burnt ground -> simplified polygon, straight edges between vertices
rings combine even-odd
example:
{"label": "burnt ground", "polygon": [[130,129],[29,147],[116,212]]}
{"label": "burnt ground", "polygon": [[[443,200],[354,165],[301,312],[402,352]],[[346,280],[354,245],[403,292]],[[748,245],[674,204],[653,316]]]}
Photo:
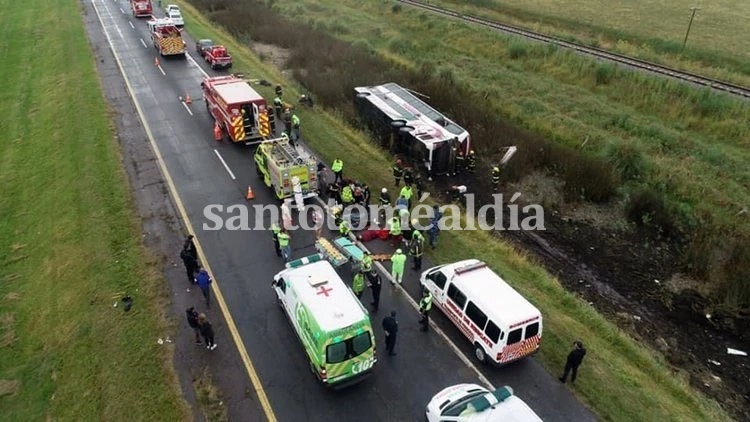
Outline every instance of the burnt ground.
{"label": "burnt ground", "polygon": [[[661,354],[677,374],[688,375],[692,385],[720,403],[738,420],[750,420],[750,358],[727,355],[727,347],[750,352],[750,328],[748,315],[725,315],[712,310],[710,302],[695,289],[698,284],[679,274],[683,246],[679,239],[664,239],[631,226],[609,227],[583,220],[576,213],[545,210],[545,231],[530,232],[518,231],[502,231],[496,233],[522,249],[532,252],[537,262],[557,277],[568,290],[576,293],[623,330]],[[503,189],[506,197],[517,191],[508,186]]]}

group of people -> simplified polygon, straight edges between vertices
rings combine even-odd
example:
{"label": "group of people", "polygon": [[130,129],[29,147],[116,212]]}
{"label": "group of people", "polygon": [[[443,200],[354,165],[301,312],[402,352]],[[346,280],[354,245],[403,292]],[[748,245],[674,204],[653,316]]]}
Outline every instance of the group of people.
{"label": "group of people", "polygon": [[[197,285],[200,289],[205,300],[206,308],[210,309],[210,287],[213,281],[207,270],[200,265],[198,259],[198,254],[193,235],[189,234],[185,239],[180,256],[186,269],[188,281],[191,285]],[[202,344],[201,335],[205,341],[206,345],[209,350],[214,350],[216,347],[213,328],[205,313],[199,313],[192,306],[186,310],[187,319],[189,326],[195,331],[195,340],[196,344]]]}

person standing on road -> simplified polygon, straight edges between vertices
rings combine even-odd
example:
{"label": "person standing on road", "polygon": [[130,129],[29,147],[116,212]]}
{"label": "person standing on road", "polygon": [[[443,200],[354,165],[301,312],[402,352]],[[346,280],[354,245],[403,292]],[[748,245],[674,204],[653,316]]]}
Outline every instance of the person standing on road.
{"label": "person standing on road", "polygon": [[285,229],[282,229],[278,236],[279,246],[281,250],[284,262],[288,262],[291,257],[291,248],[290,243],[291,237]]}
{"label": "person standing on road", "polygon": [[197,261],[189,251],[188,249],[183,248],[180,254],[180,258],[181,258],[185,266],[188,279],[191,284],[194,283],[195,272],[198,270],[198,265]]}
{"label": "person standing on road", "polygon": [[218,346],[214,341],[214,332],[211,324],[204,313],[201,313],[198,317],[198,323],[200,331],[206,343],[208,350],[213,350]]}
{"label": "person standing on road", "polygon": [[333,162],[331,166],[331,170],[334,174],[335,176],[334,183],[338,182],[343,184],[344,183],[343,176],[343,161],[337,158]]}
{"label": "person standing on road", "polygon": [[365,287],[364,275],[362,271],[358,271],[353,277],[352,288],[353,291],[357,297],[360,301]]}
{"label": "person standing on road", "polygon": [[391,284],[402,283],[403,276],[406,259],[406,254],[405,256],[399,247],[391,257],[392,267],[391,273],[393,280]]}
{"label": "person standing on road", "polygon": [[212,279],[205,269],[201,267],[199,272],[195,280],[196,283],[200,288],[205,299],[207,308],[210,308],[210,286],[212,283]]}
{"label": "person standing on road", "polygon": [[368,252],[363,252],[363,256],[362,256],[360,265],[361,271],[362,271],[367,274],[373,271],[373,259],[370,253]]}
{"label": "person standing on road", "polygon": [[274,243],[275,251],[277,256],[281,257],[282,255],[279,243],[278,235],[279,235],[281,231],[281,227],[275,222],[274,222],[271,227],[272,235]]}
{"label": "person standing on road", "polygon": [[300,121],[299,117],[295,114],[292,114],[291,120],[292,126],[292,135],[294,140],[298,142],[300,139]]}
{"label": "person standing on road", "polygon": [[390,312],[390,316],[384,318],[382,322],[383,329],[385,333],[386,350],[389,356],[395,356],[395,346],[397,337],[398,329],[398,322],[396,318],[396,311],[394,310]]}
{"label": "person standing on road", "polygon": [[418,229],[414,229],[412,239],[409,244],[410,246],[410,253],[413,258],[413,265],[412,269],[416,271],[421,271],[422,265],[422,258],[424,251],[424,238]]}
{"label": "person standing on road", "polygon": [[280,96],[277,95],[274,99],[274,104],[275,114],[276,118],[281,118],[282,114],[283,102]]}
{"label": "person standing on road", "polygon": [[187,252],[196,260],[197,263],[198,257],[197,248],[193,240],[194,236],[192,234],[188,234],[185,241],[184,242],[183,249],[188,251]]}
{"label": "person standing on road", "polygon": [[573,350],[568,354],[565,367],[563,375],[558,379],[563,383],[565,383],[567,379],[569,372],[571,375],[571,383],[575,383],[578,368],[581,364],[584,357],[586,353],[586,350],[583,345],[582,341],[575,341],[573,344]]}
{"label": "person standing on road", "polygon": [[385,223],[387,212],[387,208],[391,206],[391,199],[389,194],[387,188],[383,187],[379,198],[379,203],[380,209],[379,207],[377,218],[375,218],[375,224],[379,225],[381,220]]}
{"label": "person standing on road", "polygon": [[371,289],[372,295],[372,300],[371,304],[373,307],[372,311],[377,312],[379,308],[380,295],[382,284],[381,277],[375,269],[371,269],[367,274],[368,281],[368,285]]}
{"label": "person standing on road", "polygon": [[423,291],[423,295],[419,303],[419,311],[423,317],[419,321],[422,326],[421,331],[428,331],[429,323],[429,313],[431,309],[432,305],[432,296],[429,290],[425,289]]}
{"label": "person standing on road", "polygon": [[195,335],[195,344],[202,344],[200,337],[200,327],[198,322],[198,318],[199,314],[192,306],[186,310],[186,315],[187,321],[189,325],[193,330]]}
{"label": "person standing on road", "polygon": [[433,216],[428,230],[429,242],[430,246],[435,250],[437,243],[437,239],[440,233],[439,222],[442,217],[442,213],[439,209],[439,205],[433,205]]}

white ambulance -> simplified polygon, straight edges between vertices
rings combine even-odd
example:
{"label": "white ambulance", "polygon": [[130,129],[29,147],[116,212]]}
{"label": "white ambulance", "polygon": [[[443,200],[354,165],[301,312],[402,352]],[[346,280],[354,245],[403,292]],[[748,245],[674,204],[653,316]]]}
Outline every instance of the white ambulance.
{"label": "white ambulance", "polygon": [[484,263],[475,259],[471,259],[449,264],[433,267],[422,273],[420,280],[422,287],[428,289],[433,297],[433,302],[459,329],[473,344],[476,358],[480,361],[504,365],[532,354],[538,350],[542,335],[542,316],[539,310],[515,290]]}

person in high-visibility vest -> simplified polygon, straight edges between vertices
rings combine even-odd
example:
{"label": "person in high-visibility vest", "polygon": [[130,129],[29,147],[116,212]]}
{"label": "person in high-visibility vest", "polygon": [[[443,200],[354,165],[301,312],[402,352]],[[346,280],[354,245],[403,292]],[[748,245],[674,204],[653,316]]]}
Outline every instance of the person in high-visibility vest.
{"label": "person in high-visibility vest", "polygon": [[274,242],[275,249],[277,256],[281,257],[282,255],[280,247],[278,235],[281,233],[281,229],[279,225],[278,224],[274,222],[271,227],[273,240]]}
{"label": "person in high-visibility vest", "polygon": [[411,186],[409,185],[405,185],[401,190],[399,195],[405,199],[406,199],[407,203],[408,209],[412,209],[412,203],[413,191]]}
{"label": "person in high-visibility vest", "polygon": [[387,208],[391,206],[391,199],[387,189],[385,187],[381,189],[381,193],[379,197],[379,208],[377,217],[375,219],[375,224],[380,224],[379,221],[381,220],[385,221]]}
{"label": "person in high-visibility vest", "polygon": [[300,121],[299,117],[295,114],[293,114],[291,118],[291,119],[293,134],[295,141],[298,141],[300,138]]}
{"label": "person in high-visibility vest", "polygon": [[475,174],[476,164],[476,159],[475,155],[474,150],[470,150],[468,155],[466,159],[468,172],[471,174]]}
{"label": "person in high-visibility vest", "polygon": [[361,297],[365,288],[365,280],[363,272],[359,271],[354,275],[352,285],[352,289],[359,300]]}
{"label": "person in high-visibility vest", "polygon": [[350,231],[351,230],[348,222],[344,219],[342,219],[339,225],[339,232],[340,236],[346,237],[349,235]]}
{"label": "person in high-visibility vest", "polygon": [[345,208],[352,204],[354,201],[354,196],[353,191],[350,185],[349,184],[345,184],[342,189],[341,192],[341,201],[344,207]]}
{"label": "person in high-visibility vest", "polygon": [[364,252],[364,253],[361,259],[361,270],[366,273],[372,272],[373,268],[373,259],[371,255],[367,252]]}
{"label": "person in high-visibility vest", "polygon": [[274,104],[275,114],[277,118],[281,118],[282,114],[283,102],[279,95],[274,98]]}
{"label": "person in high-visibility vest", "polygon": [[418,229],[414,228],[412,233],[412,239],[409,244],[410,246],[410,254],[413,259],[413,265],[412,269],[416,271],[421,271],[422,265],[422,258],[424,251],[424,238]]}
{"label": "person in high-visibility vest", "polygon": [[291,248],[290,243],[291,237],[286,230],[282,230],[278,235],[278,240],[281,251],[285,262],[288,262],[291,258]]}
{"label": "person in high-visibility vest", "polygon": [[390,222],[390,227],[389,234],[392,240],[392,245],[397,246],[401,243],[402,237],[401,224],[399,216],[394,216]]}
{"label": "person in high-visibility vest", "polygon": [[393,279],[392,283],[395,285],[396,282],[400,284],[402,283],[403,275],[406,260],[406,256],[399,247],[391,257],[392,266],[391,273]]}
{"label": "person in high-visibility vest", "polygon": [[397,159],[394,166],[392,167],[393,175],[393,176],[395,180],[395,186],[398,187],[400,183],[400,181],[404,174],[404,169],[403,171],[402,163],[400,159]]}
{"label": "person in high-visibility vest", "polygon": [[494,165],[491,172],[492,182],[492,186],[493,190],[496,190],[499,184],[501,171],[500,167],[496,165]]}
{"label": "person in high-visibility vest", "polygon": [[337,158],[337,160],[336,158],[331,166],[331,171],[333,171],[335,176],[335,178],[334,182],[339,182],[343,183],[343,175],[342,177],[343,169],[343,161]]}
{"label": "person in high-visibility vest", "polygon": [[428,331],[429,323],[429,313],[431,309],[432,305],[432,296],[429,290],[424,289],[422,298],[419,303],[419,311],[422,316],[419,322],[422,326],[421,331]]}

